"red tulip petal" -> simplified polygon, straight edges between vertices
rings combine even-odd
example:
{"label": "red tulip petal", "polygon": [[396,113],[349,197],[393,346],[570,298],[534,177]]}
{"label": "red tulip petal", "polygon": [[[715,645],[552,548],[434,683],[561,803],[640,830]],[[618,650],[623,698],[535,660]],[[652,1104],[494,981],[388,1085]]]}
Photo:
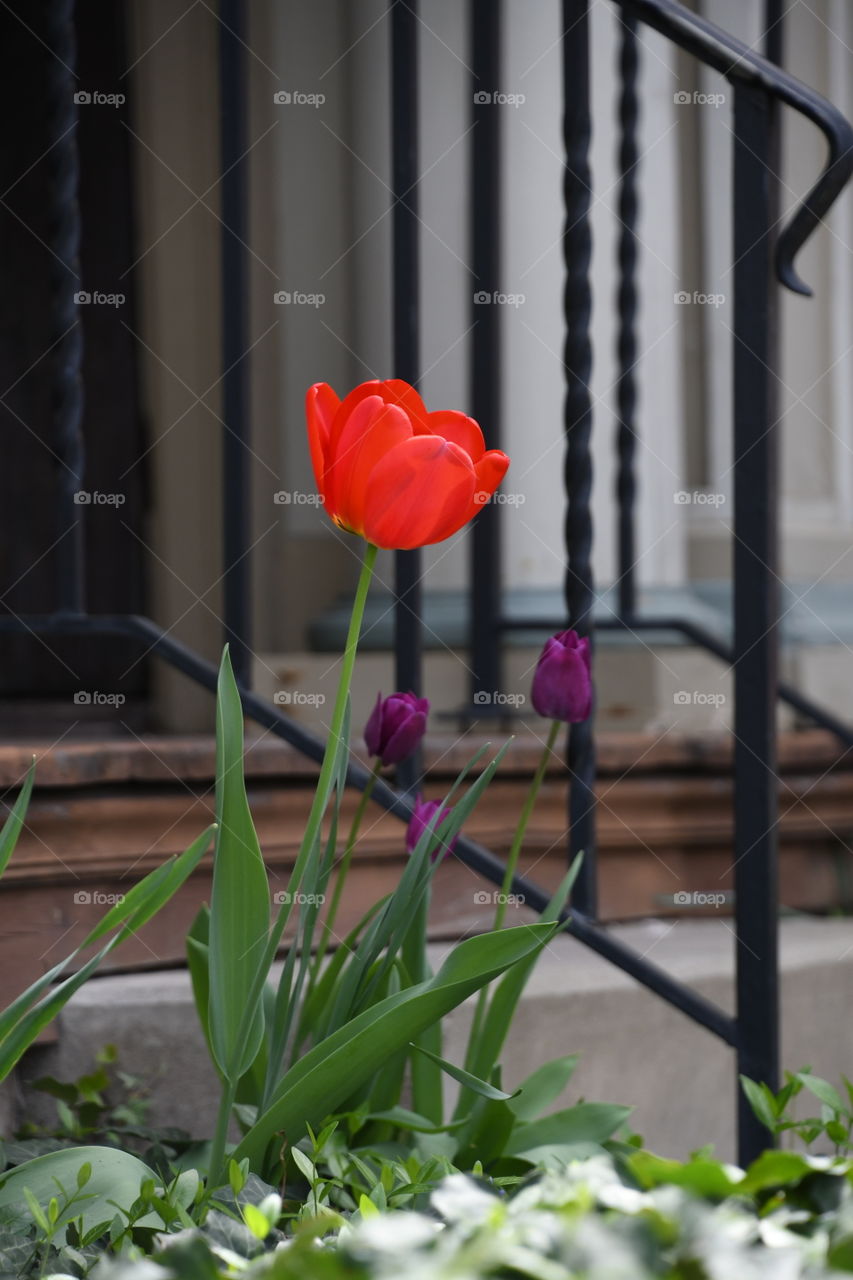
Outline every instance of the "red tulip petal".
{"label": "red tulip petal", "polygon": [[339,398],[331,387],[324,383],[316,383],[306,393],[306,411],[308,440],[316,485],[321,496],[325,497],[324,486],[324,476],[329,436],[333,419],[340,403]]}
{"label": "red tulip petal", "polygon": [[384,383],[378,380],[370,380],[360,384],[348,393],[340,403],[331,425],[329,433],[329,448],[334,454],[336,444],[350,417],[358,405],[370,396],[377,396],[385,399],[383,392]]}
{"label": "red tulip petal", "polygon": [[484,453],[475,466],[476,481],[472,507],[466,519],[471,519],[491,497],[501,482],[510,464],[510,458],[500,450],[491,450]]}
{"label": "red tulip petal", "polygon": [[391,450],[375,468],[366,488],[363,532],[368,541],[387,549],[410,549],[444,540],[462,526],[472,505],[475,480],[474,469],[467,454],[456,445],[431,435],[416,435]]}
{"label": "red tulip petal", "polygon": [[[384,411],[385,403],[378,394],[366,396],[356,403],[346,417],[342,419],[340,409],[336,414],[325,456],[326,465],[324,479],[327,511],[336,519],[341,516],[341,501],[345,496],[345,489],[342,483],[357,444],[376,416]],[[340,443],[345,433],[347,442],[342,453]]]}
{"label": "red tulip petal", "polygon": [[399,405],[411,418],[413,427],[416,434],[424,433],[430,430],[429,421],[430,416],[419,393],[408,383],[400,379],[389,379],[382,384],[384,391],[380,393],[390,403]]}
{"label": "red tulip petal", "polygon": [[429,428],[433,433],[458,445],[468,453],[473,463],[477,463],[483,455],[485,447],[482,431],[475,420],[457,411],[439,411],[428,414]]}
{"label": "red tulip petal", "polygon": [[[412,438],[412,426],[409,416],[399,407],[385,402],[376,397],[368,397],[355,408],[338,440],[332,468],[330,488],[334,498],[338,518],[348,528],[360,533],[363,529],[366,491],[374,470],[394,447]],[[327,484],[330,477],[327,470]]]}

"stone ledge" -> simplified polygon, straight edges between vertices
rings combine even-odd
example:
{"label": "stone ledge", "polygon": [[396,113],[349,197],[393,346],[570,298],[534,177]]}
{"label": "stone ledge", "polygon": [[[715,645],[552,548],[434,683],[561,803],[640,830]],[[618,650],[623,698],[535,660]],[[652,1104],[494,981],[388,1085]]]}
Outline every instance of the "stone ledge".
{"label": "stone ledge", "polygon": [[[582,1054],[578,1072],[560,1105],[584,1098],[635,1104],[635,1124],[651,1147],[679,1158],[711,1140],[722,1158],[734,1158],[735,1065],[733,1051],[568,936],[553,943],[541,959],[524,996],[504,1058],[505,1084],[511,1087],[548,1058],[572,1052]],[[215,1116],[216,1087],[196,1019],[186,972],[153,973],[92,979],[72,1000],[60,1018],[58,1043],[31,1049],[19,1071],[20,1105],[29,1119],[50,1117],[52,1103],[26,1086],[45,1072],[69,1080],[90,1069],[94,1053],[108,1041],[118,1046],[122,1068],[149,1081],[153,1091],[152,1122],[180,1125],[200,1137],[209,1131]],[[787,918],[781,925],[782,1023],[783,1063],[792,1070],[809,1063],[817,1073],[837,1082],[853,1060],[853,922]],[[613,934],[729,1010],[732,1002],[734,941],[730,926],[721,920],[663,922],[650,920],[614,928]],[[449,1059],[460,1062],[473,1005],[470,1001],[448,1018],[445,1051]],[[431,947],[433,963],[438,964],[448,947]]]}

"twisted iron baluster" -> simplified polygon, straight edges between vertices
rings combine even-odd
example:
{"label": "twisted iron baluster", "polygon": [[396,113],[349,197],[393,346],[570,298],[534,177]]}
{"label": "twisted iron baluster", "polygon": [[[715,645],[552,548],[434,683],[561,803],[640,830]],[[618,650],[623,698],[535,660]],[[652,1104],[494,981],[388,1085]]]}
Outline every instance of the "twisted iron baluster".
{"label": "twisted iron baluster", "polygon": [[[589,213],[591,200],[589,74],[589,25],[588,0],[563,0],[564,141],[565,153],[564,187],[565,224],[563,246],[566,269],[564,304],[566,327],[564,362],[567,376],[564,421],[566,435],[565,486],[567,497],[565,536],[567,555],[565,594],[571,626],[592,639],[593,583],[591,560],[593,530],[591,508],[593,470],[590,447],[592,423],[590,384],[592,361],[590,326],[592,303],[590,277],[592,243]],[[592,916],[596,909],[594,830],[594,797],[595,754],[591,720],[571,727],[567,752],[571,779],[569,804],[570,846],[572,856],[583,849],[584,861],[572,895],[575,907]]]}
{"label": "twisted iron baluster", "polygon": [[617,470],[619,610],[622,619],[633,617],[636,605],[636,587],[634,573],[636,553],[634,512],[637,486],[634,467],[636,446],[635,418],[637,398],[634,368],[637,352],[636,332],[637,302],[637,236],[638,199],[636,178],[639,155],[637,131],[639,112],[637,84],[639,62],[636,19],[626,16],[623,20],[619,63],[621,83],[619,102],[620,143],[618,160],[620,177],[618,207],[620,230],[618,246],[619,281],[617,299],[619,322],[617,344],[618,367],[617,396]]}
{"label": "twisted iron baluster", "polygon": [[46,88],[50,149],[48,153],[50,216],[52,336],[52,415],[56,433],[54,448],[61,461],[59,475],[59,542],[57,546],[58,604],[60,611],[81,612],[84,606],[82,509],[74,500],[81,487],[84,467],[82,358],[83,334],[75,294],[80,288],[80,249],[81,225],[78,199],[79,175],[75,62],[74,0],[51,0],[47,7],[46,40],[53,54],[48,63]]}

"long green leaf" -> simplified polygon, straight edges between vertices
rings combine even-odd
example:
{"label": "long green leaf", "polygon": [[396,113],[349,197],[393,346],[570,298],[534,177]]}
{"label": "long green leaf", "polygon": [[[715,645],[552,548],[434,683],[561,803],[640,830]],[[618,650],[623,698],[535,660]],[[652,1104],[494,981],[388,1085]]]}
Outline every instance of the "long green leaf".
{"label": "long green leaf", "polygon": [[25,819],[34,782],[36,762],[34,757],[23,785],[12,807],[0,833],[0,875],[1,877],[12,855]]}
{"label": "long green leaf", "polygon": [[[538,958],[539,952],[535,952],[524,964],[514,967],[502,980],[493,994],[476,1045],[472,1046],[472,1055],[466,1066],[478,1077],[488,1077],[499,1059],[516,1008]],[[556,921],[562,911],[580,867],[580,855],[578,855],[541,916],[541,921]],[[464,1100],[461,1096],[456,1113],[458,1118],[460,1106],[464,1105]]]}
{"label": "long green leaf", "polygon": [[519,1121],[530,1121],[541,1115],[548,1105],[555,1100],[567,1085],[577,1065],[579,1055],[568,1055],[551,1060],[537,1069],[526,1078],[510,1104],[511,1109]]}
{"label": "long green leaf", "polygon": [[248,1157],[258,1165],[268,1143],[277,1132],[284,1132],[293,1144],[306,1132],[306,1124],[317,1124],[374,1074],[387,1058],[493,978],[523,960],[554,932],[551,925],[533,925],[469,939],[456,946],[433,979],[390,997],[366,1011],[307,1053],[285,1076],[270,1106],[241,1141],[234,1158]]}
{"label": "long green leaf", "polygon": [[11,1031],[0,1040],[0,1080],[4,1079],[15,1066],[23,1053],[32,1043],[43,1028],[48,1025],[75,992],[86,982],[109,952],[116,946],[119,940],[117,935],[82,967],[43,997],[22,1016],[17,1021]]}
{"label": "long green leaf", "polygon": [[[217,767],[216,790],[217,829],[210,911],[210,1036],[216,1062],[224,1077],[234,1085],[257,1055],[263,1034],[263,1006],[260,997],[247,1009],[247,995],[254,987],[264,962],[270,927],[270,900],[267,876],[246,794],[243,767],[243,713],[227,647],[220,668],[217,692]],[[248,1030],[243,1032],[244,1014],[249,1014]]]}
{"label": "long green leaf", "polygon": [[136,932],[158,912],[192,873],[208,849],[216,828],[213,823],[180,855],[170,858],[130,888],[121,901],[113,905],[80,945],[80,952],[107,935],[113,928],[123,924],[122,939]]}
{"label": "long green leaf", "polygon": [[622,1125],[632,1112],[633,1107],[614,1104],[585,1102],[533,1121],[515,1126],[505,1148],[505,1155],[521,1155],[539,1147],[580,1143],[603,1143]]}
{"label": "long green leaf", "polygon": [[130,890],[123,903],[115,904],[106,916],[112,927],[125,921],[123,926],[102,949],[74,974],[58,986],[53,986],[54,981],[93,939],[103,936],[103,920],[72,954],[37,979],[0,1014],[0,1079],[5,1077],[42,1029],[52,1020],[70,998],[95,971],[107,954],[151,918],[185,881],[203,855],[209,843],[211,831],[209,829],[178,857],[157,868]]}
{"label": "long green leaf", "polygon": [[492,1101],[507,1101],[516,1095],[509,1094],[478,1078],[461,1068],[419,1045],[413,1043],[411,1048],[418,1053],[423,1054],[438,1066],[442,1071],[477,1095]]}

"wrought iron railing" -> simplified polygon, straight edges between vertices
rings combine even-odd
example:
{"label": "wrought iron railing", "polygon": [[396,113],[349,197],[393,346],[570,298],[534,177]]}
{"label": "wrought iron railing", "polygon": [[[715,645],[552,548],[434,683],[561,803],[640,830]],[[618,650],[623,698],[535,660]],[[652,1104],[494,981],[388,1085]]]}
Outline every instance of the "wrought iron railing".
{"label": "wrought iron railing", "polygon": [[[669,975],[596,924],[594,725],[573,726],[569,740],[571,850],[586,854],[568,917],[573,935],[736,1050],[738,1070],[774,1085],[778,1071],[775,711],[777,696],[853,746],[853,730],[777,679],[777,429],[773,399],[776,278],[789,288],[807,293],[794,268],[795,256],[853,172],[853,130],[834,107],[777,66],[782,10],[770,0],[767,26],[775,32],[765,58],[672,0],[613,0],[621,15],[618,355],[618,614],[602,623],[593,617],[591,486],[591,378],[589,0],[563,0],[565,264],[566,612],[560,617],[515,621],[503,615],[499,571],[499,506],[486,506],[472,534],[471,643],[472,693],[500,688],[501,637],[514,628],[560,627],[673,630],[735,667],[735,841],[737,1008],[733,1017]],[[728,78],[734,89],[734,443],[735,459],[734,644],[729,647],[688,619],[639,614],[635,586],[635,402],[639,67],[638,26],[655,30]],[[81,335],[72,300],[79,284],[76,119],[73,90],[73,0],[51,0],[54,52],[49,98],[53,131],[53,252],[63,269],[56,274],[53,304],[58,342],[53,354],[55,405],[64,468],[59,497],[60,555],[56,612],[38,616],[0,615],[0,630],[44,635],[110,633],[136,637],[161,659],[212,691],[216,669],[146,617],[90,614],[86,611],[80,507],[73,502],[85,473],[81,424]],[[224,478],[224,637],[230,641],[246,714],[315,761],[322,757],[324,742],[250,690],[248,414],[245,313],[247,285],[243,227],[246,215],[244,0],[220,0],[222,119]],[[394,375],[418,381],[417,0],[391,0],[392,31]],[[499,113],[483,111],[475,101],[471,185],[473,290],[496,287],[500,262]],[[829,160],[813,188],[777,236],[775,179],[779,103],[790,106],[816,123],[830,144]],[[484,426],[489,446],[499,445],[499,309],[476,308],[472,348],[472,411]],[[398,687],[418,688],[421,668],[420,555],[396,554],[396,678]],[[500,5],[491,0],[470,0],[474,87],[500,82]],[[380,780],[372,793],[376,802],[403,820],[410,816],[415,769],[402,777],[399,791]],[[486,878],[500,884],[505,867],[487,848],[460,838],[457,855]],[[741,1160],[749,1160],[769,1139],[741,1099],[738,1122]],[[546,890],[518,876],[513,886],[536,911],[546,906]],[[363,789],[369,775],[354,762],[348,781]]]}

